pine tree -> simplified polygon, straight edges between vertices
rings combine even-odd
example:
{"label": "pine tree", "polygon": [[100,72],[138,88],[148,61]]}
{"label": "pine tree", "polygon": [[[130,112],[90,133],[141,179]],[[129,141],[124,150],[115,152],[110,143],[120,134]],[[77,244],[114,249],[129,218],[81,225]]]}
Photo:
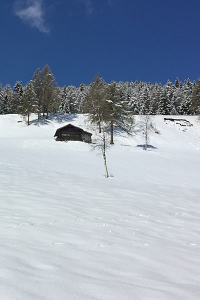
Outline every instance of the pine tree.
{"label": "pine tree", "polygon": [[174,104],[174,100],[173,96],[174,92],[174,86],[168,79],[168,81],[164,88],[166,92],[166,96],[165,109],[164,107],[165,113],[163,114],[167,115],[171,114],[171,112],[173,108]]}
{"label": "pine tree", "polygon": [[159,104],[161,100],[161,96],[162,88],[161,84],[158,84],[156,83],[153,88],[151,98],[151,114],[155,115],[158,111],[158,104]]}
{"label": "pine tree", "polygon": [[173,95],[173,101],[174,107],[179,115],[180,113],[181,115],[181,104],[183,100],[183,96],[184,97],[182,88],[180,86],[176,88]]}
{"label": "pine tree", "polygon": [[79,87],[77,89],[77,96],[75,101],[75,105],[77,113],[84,113],[84,105],[86,96],[88,93],[88,88],[85,84],[81,83]]}
{"label": "pine tree", "polygon": [[39,68],[35,71],[35,72],[33,76],[33,80],[32,78],[35,93],[36,93],[37,104],[38,110],[38,119],[40,118],[42,107],[43,88],[43,85],[41,72]]}
{"label": "pine tree", "polygon": [[181,86],[181,93],[180,97],[178,110],[181,115],[190,115],[191,113],[190,109],[191,103],[192,94],[193,84],[189,79],[188,79],[184,81],[184,82]]}
{"label": "pine tree", "polygon": [[181,115],[189,115],[190,113],[190,108],[191,102],[187,100],[189,99],[184,99],[181,103],[180,107],[179,112]]}
{"label": "pine tree", "polygon": [[2,85],[0,82],[0,114],[3,114],[3,109],[4,97],[3,92]]}
{"label": "pine tree", "polygon": [[9,114],[14,112],[12,110],[14,99],[13,91],[10,85],[8,83],[3,89],[3,99],[2,108],[3,114]]}
{"label": "pine tree", "polygon": [[179,88],[180,87],[179,78],[177,77],[175,81],[175,84],[174,84],[176,88]]}
{"label": "pine tree", "polygon": [[60,95],[60,91],[56,84],[55,79],[48,65],[47,66],[46,64],[41,73],[42,83],[42,104],[43,116],[46,112],[46,118],[48,118],[49,113],[52,112],[56,112],[59,107],[61,99]]}
{"label": "pine tree", "polygon": [[34,86],[33,81],[31,81],[25,86],[24,91],[21,100],[18,107],[18,113],[22,115],[23,116],[27,116],[27,123],[29,126],[30,122],[29,120],[31,113],[34,113],[38,111],[38,107],[37,96],[34,90]]}
{"label": "pine tree", "polygon": [[110,123],[110,144],[114,144],[114,140],[113,135],[114,126],[121,129],[127,133],[131,133],[132,125],[133,127],[134,121],[133,114],[129,106],[130,102],[130,96],[128,95],[125,96],[124,90],[119,88],[119,87],[115,81],[112,81],[111,83],[107,85],[106,90],[107,113],[105,120],[109,125]]}
{"label": "pine tree", "polygon": [[13,113],[17,113],[17,109],[19,104],[21,100],[21,98],[23,94],[23,88],[22,83],[21,81],[17,81],[13,88],[13,95],[14,99],[13,103],[12,108]]}
{"label": "pine tree", "polygon": [[160,101],[158,104],[157,114],[166,115],[170,115],[173,109],[174,105],[174,88],[172,83],[168,80],[167,84],[162,88],[160,97]]}
{"label": "pine tree", "polygon": [[46,112],[46,117],[48,118],[49,113],[57,111],[59,107],[61,100],[61,95],[60,90],[57,85],[55,81],[55,79],[48,65],[45,65],[45,66],[41,72],[39,68],[38,68],[34,74],[33,77],[33,84],[35,93],[36,93],[38,105],[38,117],[39,119],[41,113],[45,114]]}
{"label": "pine tree", "polygon": [[88,91],[88,93],[85,99],[84,108],[85,112],[89,114],[89,120],[90,122],[98,125],[99,129],[99,133],[101,133],[101,126],[102,122],[107,121],[108,112],[107,108],[108,108],[106,100],[106,85],[105,81],[101,78],[100,79],[99,74],[93,79],[93,80],[90,85]]}
{"label": "pine tree", "polygon": [[65,105],[66,109],[66,112],[73,114],[76,113],[76,105],[75,105],[77,94],[77,90],[75,86],[71,85],[69,87],[68,85],[67,91],[66,106]]}
{"label": "pine tree", "polygon": [[66,105],[67,93],[67,89],[65,85],[61,90],[61,102],[59,108],[59,112],[62,113],[66,113]]}
{"label": "pine tree", "polygon": [[199,78],[194,86],[192,94],[190,109],[193,114],[200,114],[200,78]]}

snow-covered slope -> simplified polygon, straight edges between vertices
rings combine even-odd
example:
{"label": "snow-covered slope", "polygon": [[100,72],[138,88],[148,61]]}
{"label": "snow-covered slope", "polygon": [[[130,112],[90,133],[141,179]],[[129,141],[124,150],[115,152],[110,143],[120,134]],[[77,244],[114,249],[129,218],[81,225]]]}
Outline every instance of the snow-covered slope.
{"label": "snow-covered slope", "polygon": [[131,138],[122,133],[116,132],[115,145],[108,150],[107,155],[108,170],[112,177],[105,179],[104,174],[103,158],[91,149],[91,145],[78,142],[56,142],[53,137],[57,128],[69,123],[91,130],[83,117],[74,115],[63,117],[56,115],[49,120],[38,123],[34,116],[30,126],[18,122],[21,117],[14,115],[0,116],[0,195],[1,199],[0,214],[0,299],[5,300],[148,300],[200,300],[200,294],[200,137],[200,124],[196,117],[186,117],[194,126],[184,128],[171,122],[165,123],[162,116],[155,116],[154,121],[160,134],[152,134],[148,151],[142,151],[143,138],[137,129]]}

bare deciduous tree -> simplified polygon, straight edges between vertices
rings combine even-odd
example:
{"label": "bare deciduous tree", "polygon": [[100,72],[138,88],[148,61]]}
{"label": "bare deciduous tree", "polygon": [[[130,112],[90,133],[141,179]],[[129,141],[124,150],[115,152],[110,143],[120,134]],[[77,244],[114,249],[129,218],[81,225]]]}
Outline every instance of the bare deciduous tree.
{"label": "bare deciduous tree", "polygon": [[107,165],[107,163],[106,152],[110,145],[109,143],[109,139],[108,135],[106,131],[106,128],[104,123],[101,123],[101,132],[97,134],[97,136],[96,140],[93,145],[93,148],[99,150],[103,157],[105,172],[105,177],[108,178],[109,176]]}
{"label": "bare deciduous tree", "polygon": [[144,115],[140,116],[140,121],[138,123],[140,130],[145,139],[145,142],[143,148],[145,150],[147,150],[150,138],[151,133],[155,131],[155,126],[152,121],[152,119],[153,117],[149,115]]}

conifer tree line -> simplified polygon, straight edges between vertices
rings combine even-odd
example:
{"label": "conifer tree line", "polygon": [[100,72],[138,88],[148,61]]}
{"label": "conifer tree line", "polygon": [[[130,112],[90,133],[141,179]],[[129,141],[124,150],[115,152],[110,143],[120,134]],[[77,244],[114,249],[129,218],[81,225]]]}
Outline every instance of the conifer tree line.
{"label": "conifer tree line", "polygon": [[13,88],[8,83],[4,88],[0,83],[0,114],[14,114],[18,113],[29,118],[31,113],[36,113],[38,117],[45,116],[48,118],[49,113],[90,113],[91,117],[91,121],[95,121],[99,126],[99,130],[101,130],[101,122],[109,120],[112,133],[112,126],[116,125],[127,130],[127,124],[130,123],[130,114],[135,115],[171,115],[195,115],[200,114],[200,78],[193,82],[188,79],[181,83],[177,77],[174,83],[168,81],[165,85],[149,83],[141,81],[129,82],[116,82],[106,83],[98,74],[93,80],[89,86],[82,83],[79,87],[71,86],[58,87],[54,77],[48,65],[46,65],[43,70],[37,69],[34,74],[32,79],[23,87],[22,82],[17,81]]}

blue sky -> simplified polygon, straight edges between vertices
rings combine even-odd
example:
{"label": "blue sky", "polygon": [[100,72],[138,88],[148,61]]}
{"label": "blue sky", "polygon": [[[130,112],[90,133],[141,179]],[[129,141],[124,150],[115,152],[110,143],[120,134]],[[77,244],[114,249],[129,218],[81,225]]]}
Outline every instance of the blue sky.
{"label": "blue sky", "polygon": [[5,86],[8,82],[12,87],[16,81],[22,81],[24,86],[32,77],[37,68],[43,69],[45,63],[49,65],[59,86],[68,85],[78,86],[82,83],[89,84],[98,72],[108,83],[112,80],[119,81],[132,81],[136,80],[166,83],[168,79],[174,82],[177,76],[181,81],[188,78],[194,81],[200,76],[200,0],[194,0],[71,0],[19,0],[13,1],[1,0],[0,19],[1,38],[0,49],[0,82]]}

